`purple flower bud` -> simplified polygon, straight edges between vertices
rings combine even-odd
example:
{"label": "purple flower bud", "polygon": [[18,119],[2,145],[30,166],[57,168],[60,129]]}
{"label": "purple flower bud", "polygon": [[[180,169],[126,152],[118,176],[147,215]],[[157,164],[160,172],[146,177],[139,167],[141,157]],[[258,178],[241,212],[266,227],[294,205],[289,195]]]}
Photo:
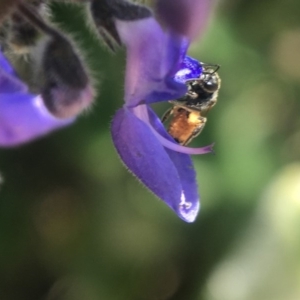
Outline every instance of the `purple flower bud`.
{"label": "purple flower bud", "polygon": [[[39,13],[37,7],[29,5],[28,3],[20,3],[13,15],[15,18],[11,20],[12,24],[20,35],[27,34],[29,29],[38,30],[47,36],[47,41],[40,51],[41,61],[37,66],[35,71],[38,76],[36,84],[40,94],[36,95],[30,93],[28,87],[20,80],[3,54],[0,48],[0,146],[5,147],[18,145],[32,140],[71,123],[77,115],[90,106],[94,98],[94,91],[89,79],[88,73],[82,61],[70,41],[55,28],[47,24]],[[34,77],[34,73],[28,75]]]}
{"label": "purple flower bud", "polygon": [[43,83],[41,91],[45,104],[50,112],[55,116],[61,118],[67,118],[76,116],[91,105],[94,99],[94,91],[88,75],[82,62],[69,41],[61,35],[57,34],[51,38],[45,47],[42,60],[42,68],[41,73],[43,76]]}
{"label": "purple flower bud", "polygon": [[19,145],[30,141],[36,138],[44,135],[54,130],[69,124],[75,119],[72,118],[62,120],[55,117],[48,111],[41,96],[39,95],[34,95],[28,92],[28,88],[17,76],[9,63],[0,51],[0,147],[7,147]]}

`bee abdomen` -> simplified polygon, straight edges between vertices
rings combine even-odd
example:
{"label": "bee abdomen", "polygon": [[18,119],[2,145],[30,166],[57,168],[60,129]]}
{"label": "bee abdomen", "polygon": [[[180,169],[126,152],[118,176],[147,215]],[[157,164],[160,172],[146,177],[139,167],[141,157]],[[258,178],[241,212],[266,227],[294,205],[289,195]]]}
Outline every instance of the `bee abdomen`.
{"label": "bee abdomen", "polygon": [[180,144],[184,145],[188,141],[189,141],[194,134],[195,130],[195,128],[198,128],[201,122],[199,118],[194,118],[194,114],[184,109],[180,108],[179,109],[175,108],[174,116],[169,125],[168,131],[171,136]]}

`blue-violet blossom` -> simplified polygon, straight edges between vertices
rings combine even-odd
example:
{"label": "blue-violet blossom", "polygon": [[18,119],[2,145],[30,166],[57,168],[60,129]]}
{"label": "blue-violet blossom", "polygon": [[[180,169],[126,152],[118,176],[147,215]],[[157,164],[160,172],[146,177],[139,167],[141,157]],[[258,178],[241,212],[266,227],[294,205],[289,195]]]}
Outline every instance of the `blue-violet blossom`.
{"label": "blue-violet blossom", "polygon": [[73,118],[61,119],[57,118],[50,113],[46,107],[42,98],[41,95],[35,95],[29,92],[26,84],[25,84],[19,79],[11,65],[0,50],[0,147],[6,147],[15,146],[30,141],[51,131],[70,124],[75,119]]}
{"label": "blue-violet blossom", "polygon": [[161,20],[164,24],[164,31],[153,16],[133,21],[125,21],[115,20],[117,30],[122,41],[127,47],[127,60],[125,86],[125,104],[116,114],[113,119],[111,129],[114,144],[121,159],[131,172],[148,188],[178,214],[179,217],[188,222],[193,222],[198,214],[200,204],[196,176],[190,154],[202,154],[212,152],[211,146],[200,148],[191,148],[182,146],[176,143],[166,131],[160,120],[149,105],[152,103],[166,101],[182,97],[186,92],[185,80],[200,77],[202,70],[201,64],[186,55],[190,41],[194,39],[204,28],[208,18],[211,4],[211,0],[159,0],[156,8]]}

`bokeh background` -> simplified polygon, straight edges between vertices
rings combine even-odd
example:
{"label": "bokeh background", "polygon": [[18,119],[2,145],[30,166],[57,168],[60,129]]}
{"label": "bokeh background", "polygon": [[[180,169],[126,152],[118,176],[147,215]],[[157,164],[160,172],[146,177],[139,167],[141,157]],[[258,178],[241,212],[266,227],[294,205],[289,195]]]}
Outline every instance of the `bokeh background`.
{"label": "bokeh background", "polygon": [[[122,103],[125,62],[124,49],[112,56],[84,24],[85,16],[80,8],[64,4],[53,4],[54,20],[65,30],[72,33],[86,57],[99,84],[99,94],[93,110],[80,117],[76,124],[30,144],[14,149],[1,149],[0,154],[0,170],[2,178],[0,188],[0,300],[96,300],[100,299],[123,300],[296,300],[300,299],[300,42],[300,2],[296,0],[251,0],[223,0],[218,3],[209,27],[204,36],[192,45],[189,53],[201,61],[221,64],[222,85],[217,106],[211,111],[206,128],[200,136],[192,142],[192,146],[202,146],[215,142],[215,155],[197,156],[193,158],[197,171],[202,205],[200,214],[194,224],[186,224],[131,176],[119,160],[112,144],[109,129],[111,118]],[[162,114],[167,106],[156,106],[158,113]]]}

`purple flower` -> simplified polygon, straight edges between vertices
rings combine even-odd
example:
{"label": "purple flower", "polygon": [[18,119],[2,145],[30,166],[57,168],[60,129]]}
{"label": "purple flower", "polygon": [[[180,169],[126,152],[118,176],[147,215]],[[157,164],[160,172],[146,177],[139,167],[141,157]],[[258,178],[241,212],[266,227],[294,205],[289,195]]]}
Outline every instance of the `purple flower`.
{"label": "purple flower", "polygon": [[[76,50],[68,38],[55,29],[47,25],[30,7],[25,5],[19,5],[19,10],[35,24],[38,28],[43,29],[48,37],[44,44],[40,53],[39,63],[36,66],[35,74],[28,74],[36,79],[40,93],[37,95],[30,93],[28,87],[20,80],[11,66],[4,56],[0,48],[0,146],[5,147],[18,145],[32,140],[58,128],[65,126],[73,122],[75,117],[91,105],[94,98],[94,91],[87,71],[84,63],[78,55]],[[36,74],[40,74],[40,80],[34,77]],[[34,61],[33,55],[31,55],[32,60]]]}
{"label": "purple flower", "polygon": [[188,148],[175,143],[173,139],[166,131],[160,120],[149,105],[152,103],[166,101],[178,98],[184,95],[187,89],[185,83],[188,78],[199,78],[202,71],[201,64],[186,55],[190,41],[202,31],[209,15],[211,0],[159,0],[157,6],[157,11],[166,28],[165,32],[152,16],[133,21],[123,20],[115,20],[116,27],[120,38],[127,48],[127,61],[125,87],[125,105],[114,116],[111,129],[113,141],[120,157],[129,170],[148,188],[178,214],[179,217],[188,222],[194,222],[199,210],[199,197],[196,176],[190,154],[202,154],[211,152],[211,146],[200,148]]}
{"label": "purple flower", "polygon": [[71,123],[74,119],[59,119],[50,114],[46,107],[42,98],[40,95],[34,95],[29,92],[27,86],[18,78],[13,69],[0,50],[0,146],[3,147],[15,146],[32,140],[38,137],[46,134],[53,130],[67,125]]}
{"label": "purple flower", "polygon": [[[0,47],[0,146],[4,147],[15,146],[32,140],[73,122],[75,117],[90,106],[94,98],[94,92],[89,75],[84,63],[74,45],[68,37],[44,20],[41,10],[41,3],[32,4],[21,1],[12,14],[10,27],[14,28],[10,34],[4,34],[3,40]],[[38,95],[32,94],[26,84],[21,81],[1,51],[2,47],[8,52],[14,53],[13,49],[17,47],[19,51],[27,54],[28,61],[34,66],[34,70],[26,75],[29,81],[35,83],[34,90],[39,90]],[[47,38],[34,40],[39,31]],[[0,27],[7,25],[0,22]],[[24,25],[26,30],[22,31]]]}

